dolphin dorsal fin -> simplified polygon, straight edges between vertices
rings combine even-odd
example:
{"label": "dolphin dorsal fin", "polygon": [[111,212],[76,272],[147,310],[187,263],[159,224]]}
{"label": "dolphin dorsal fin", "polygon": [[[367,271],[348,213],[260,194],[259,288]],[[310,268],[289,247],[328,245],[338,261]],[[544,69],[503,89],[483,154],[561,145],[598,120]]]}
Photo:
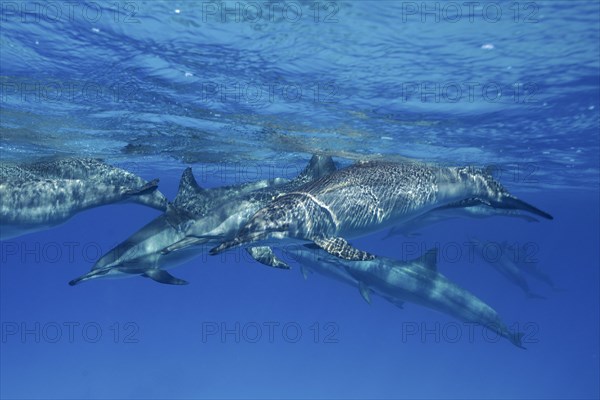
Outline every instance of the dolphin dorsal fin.
{"label": "dolphin dorsal fin", "polygon": [[302,172],[298,177],[298,179],[309,181],[315,180],[332,173],[336,170],[335,164],[330,156],[325,156],[314,154],[308,164]]}
{"label": "dolphin dorsal fin", "polygon": [[415,261],[422,263],[423,266],[428,269],[433,271],[437,271],[437,266],[438,250],[437,248],[433,248],[424,253],[421,257],[420,257]]}
{"label": "dolphin dorsal fin", "polygon": [[175,204],[184,203],[188,201],[192,196],[196,196],[200,195],[205,192],[205,189],[201,188],[196,181],[196,180],[192,172],[191,166],[185,169],[182,175],[179,186],[177,195],[174,201]]}

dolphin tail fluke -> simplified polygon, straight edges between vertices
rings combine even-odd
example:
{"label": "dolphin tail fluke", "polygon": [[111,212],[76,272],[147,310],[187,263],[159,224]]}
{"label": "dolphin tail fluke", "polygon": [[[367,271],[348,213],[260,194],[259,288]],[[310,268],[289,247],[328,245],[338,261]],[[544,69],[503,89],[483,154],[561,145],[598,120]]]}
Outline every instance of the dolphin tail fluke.
{"label": "dolphin tail fluke", "polygon": [[541,210],[530,204],[515,197],[505,197],[499,202],[493,202],[492,206],[497,208],[512,209],[521,210],[526,211],[544,218],[546,219],[553,220],[553,216]]}
{"label": "dolphin tail fluke", "polygon": [[147,277],[159,283],[174,285],[186,285],[189,283],[184,280],[176,278],[164,270],[158,269],[149,270],[142,274],[142,276]]}

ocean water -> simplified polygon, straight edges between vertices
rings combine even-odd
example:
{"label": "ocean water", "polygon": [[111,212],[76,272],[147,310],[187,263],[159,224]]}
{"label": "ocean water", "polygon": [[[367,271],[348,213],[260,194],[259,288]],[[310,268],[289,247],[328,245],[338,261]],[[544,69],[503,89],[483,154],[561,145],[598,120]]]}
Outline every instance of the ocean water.
{"label": "ocean water", "polygon": [[[361,159],[400,160],[408,157],[446,165],[493,165],[496,177],[514,194],[555,216],[553,221],[528,222],[509,218],[455,219],[425,227],[416,235],[385,238],[385,231],[353,241],[356,246],[380,255],[407,261],[432,247],[440,248],[439,271],[492,306],[511,329],[523,331],[525,351],[487,331],[409,302],[401,309],[376,296],[367,305],[357,289],[315,274],[304,280],[297,264],[290,271],[269,269],[235,251],[214,257],[205,252],[171,272],[191,283],[186,286],[160,285],[148,279],[95,280],[71,288],[66,282],[88,271],[100,256],[160,214],[137,204],[112,204],[79,213],[61,226],[0,242],[0,395],[1,399],[109,398],[599,398],[599,244],[599,115],[600,5],[595,1],[476,2],[276,1],[116,1],[109,2],[11,1],[0,2],[0,154],[2,161],[25,162],[56,156],[98,157],[149,179],[160,178],[160,191],[173,200],[182,171],[190,165],[200,185],[208,188],[276,177],[293,177],[314,153],[331,155],[340,167]],[[532,291],[546,299],[531,299],[483,260],[471,257],[467,243],[470,237],[527,248],[527,257],[555,281],[556,290],[526,275]]]}

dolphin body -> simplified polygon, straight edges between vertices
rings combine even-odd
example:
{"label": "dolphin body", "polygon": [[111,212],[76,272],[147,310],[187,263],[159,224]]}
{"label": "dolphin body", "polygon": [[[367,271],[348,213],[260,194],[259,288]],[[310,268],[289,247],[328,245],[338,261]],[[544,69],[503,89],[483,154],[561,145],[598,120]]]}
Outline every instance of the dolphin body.
{"label": "dolphin body", "polygon": [[530,298],[543,299],[546,297],[533,293],[530,289],[527,281],[520,268],[513,257],[513,253],[507,247],[506,243],[502,244],[491,242],[481,242],[477,239],[471,238],[470,242],[479,258],[487,262],[506,279],[512,284],[518,287]]}
{"label": "dolphin body", "polygon": [[[331,158],[315,155],[301,174],[292,181],[281,178],[207,190],[200,187],[194,178],[190,167],[184,171],[177,196],[166,212],[142,228],[99,259],[90,272],[69,282],[71,286],[87,280],[99,278],[115,278],[130,277],[139,275],[150,278],[159,283],[180,285],[188,282],[171,276],[166,270],[181,264],[198,255],[198,247],[193,246],[214,240],[232,237],[246,220],[275,196],[285,191],[293,189],[333,171],[335,167]],[[259,261],[275,267],[282,266],[268,248],[249,249],[250,254]]]}
{"label": "dolphin body", "polygon": [[400,225],[391,228],[383,239],[385,240],[398,235],[402,235],[406,237],[414,237],[420,235],[419,230],[429,225],[450,220],[466,217],[481,219],[493,217],[497,216],[518,219],[528,222],[540,222],[535,218],[516,210],[504,209],[499,209],[484,205],[476,205],[462,208],[450,208],[434,209],[422,215],[412,219]]}
{"label": "dolphin body", "polygon": [[148,182],[138,176],[120,168],[109,165],[97,159],[87,158],[66,158],[28,164],[0,163],[0,239],[12,238],[28,233],[42,230],[63,223],[77,213],[86,209],[122,201],[133,201],[163,211],[167,208],[167,200],[157,189],[158,179]]}
{"label": "dolphin body", "polygon": [[536,279],[546,284],[555,291],[564,291],[564,289],[557,287],[551,276],[544,271],[540,267],[535,261],[529,259],[528,255],[529,255],[527,244],[522,246],[514,245],[504,242],[502,245],[502,251],[507,253],[507,255],[520,269]]}
{"label": "dolphin body", "polygon": [[399,306],[405,301],[421,305],[449,315],[462,321],[482,325],[507,339],[517,347],[524,348],[521,343],[523,334],[519,332],[510,332],[496,311],[470,292],[453,283],[437,271],[437,249],[430,250],[420,257],[406,262],[380,257],[373,260],[349,261],[331,255],[311,244],[301,246],[289,246],[285,250],[289,256],[302,264],[306,268],[358,288],[362,297],[370,304],[372,292]]}
{"label": "dolphin body", "polygon": [[551,220],[550,215],[508,193],[487,171],[470,167],[440,167],[419,163],[362,162],[340,170],[281,196],[257,212],[233,239],[225,241],[210,251],[212,255],[237,246],[270,246],[283,240],[292,241],[311,241],[329,253],[348,260],[361,261],[373,259],[373,255],[353,247],[344,239],[363,236],[410,220],[434,209],[443,210],[482,205],[500,209],[516,209],[526,211]]}

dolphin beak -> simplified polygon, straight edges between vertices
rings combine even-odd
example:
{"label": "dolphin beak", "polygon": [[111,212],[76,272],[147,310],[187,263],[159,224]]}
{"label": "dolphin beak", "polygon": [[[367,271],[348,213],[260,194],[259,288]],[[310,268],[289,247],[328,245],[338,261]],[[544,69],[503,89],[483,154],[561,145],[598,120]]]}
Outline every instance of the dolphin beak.
{"label": "dolphin beak", "polygon": [[109,271],[103,270],[93,270],[83,275],[68,282],[69,286],[74,286],[82,282],[99,277],[106,274]]}
{"label": "dolphin beak", "polygon": [[547,219],[553,220],[553,216],[517,198],[513,197],[505,197],[499,202],[492,205],[498,208],[512,209],[523,210]]}
{"label": "dolphin beak", "polygon": [[88,275],[89,274],[87,274],[80,277],[74,279],[68,282],[68,283],[70,286],[74,286],[80,283],[86,279]]}

